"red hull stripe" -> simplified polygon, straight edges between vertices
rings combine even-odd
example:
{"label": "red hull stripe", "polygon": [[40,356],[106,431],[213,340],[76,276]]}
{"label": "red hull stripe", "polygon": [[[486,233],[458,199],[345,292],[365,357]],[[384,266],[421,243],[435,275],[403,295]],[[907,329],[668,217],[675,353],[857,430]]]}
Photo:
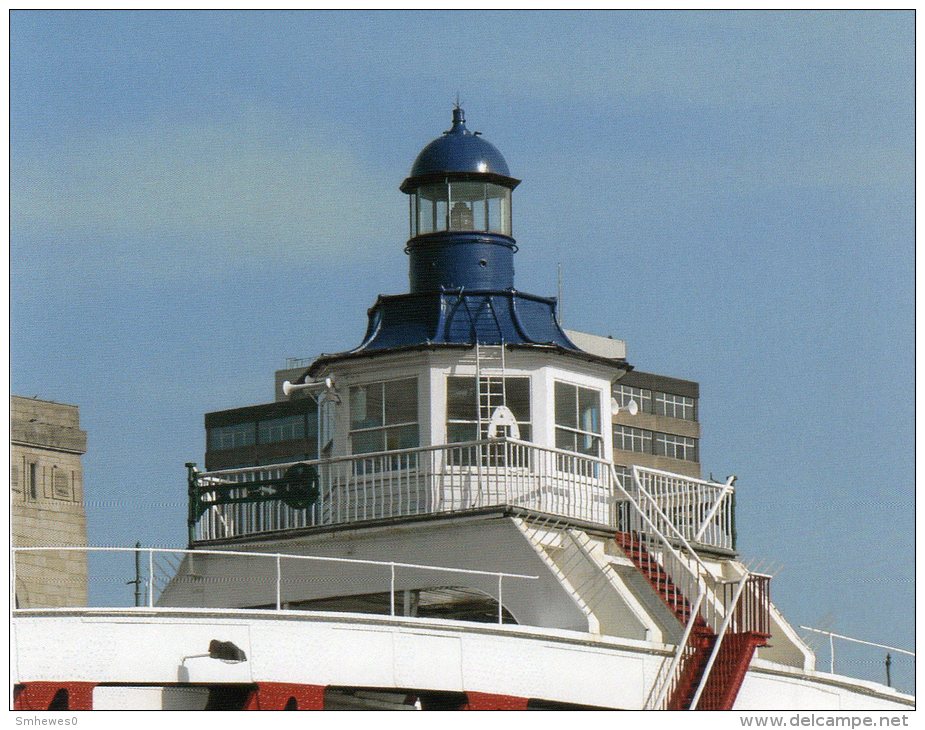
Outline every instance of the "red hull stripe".
{"label": "red hull stripe", "polygon": [[464,710],[527,710],[528,699],[520,697],[476,692],[467,692],[467,703],[461,708]]}
{"label": "red hull stripe", "polygon": [[83,710],[91,710],[93,706],[93,690],[96,684],[85,682],[46,682],[38,681],[15,686],[14,692],[14,710],[46,710],[50,709]]}
{"label": "red hull stripe", "polygon": [[282,683],[258,683],[256,688],[251,694],[245,704],[243,710],[283,710],[287,709],[302,710],[324,710],[324,686]]}

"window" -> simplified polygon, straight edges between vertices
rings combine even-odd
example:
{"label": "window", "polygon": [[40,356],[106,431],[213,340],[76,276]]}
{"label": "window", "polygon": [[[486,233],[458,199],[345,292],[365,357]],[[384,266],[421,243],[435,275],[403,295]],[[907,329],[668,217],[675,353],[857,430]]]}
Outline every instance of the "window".
{"label": "window", "polygon": [[[531,440],[530,377],[481,376],[478,380],[474,377],[448,376],[447,381],[447,442],[454,443],[484,439],[488,437],[489,421],[496,408],[504,404],[511,410],[517,422],[521,440]],[[481,432],[478,426],[481,421]]]}
{"label": "window", "polygon": [[656,415],[660,415],[689,420],[695,420],[694,398],[659,392],[655,392],[655,411]]}
{"label": "window", "polygon": [[491,183],[463,181],[422,184],[411,197],[409,213],[412,237],[445,230],[472,231],[488,231],[511,236],[511,190],[507,187]]}
{"label": "window", "polygon": [[259,443],[266,444],[304,438],[306,434],[305,416],[301,414],[291,416],[259,421]]}
{"label": "window", "polygon": [[631,399],[635,401],[639,407],[640,412],[647,413],[652,413],[652,391],[648,389],[637,388],[630,386],[622,385],[618,385],[613,388],[613,396],[617,401],[622,409],[627,406]]}
{"label": "window", "polygon": [[57,467],[53,467],[52,472],[52,486],[53,498],[61,500],[72,500],[71,487],[67,472]]}
{"label": "window", "polygon": [[350,387],[350,433],[353,453],[365,453],[412,448],[419,445],[417,384],[416,378],[399,380]]}
{"label": "window", "polygon": [[34,500],[38,498],[38,467],[37,463],[33,462],[28,464],[28,471],[29,475],[28,490],[29,497]]}
{"label": "window", "polygon": [[210,428],[208,434],[208,450],[222,450],[254,445],[256,441],[256,422],[247,422],[233,425]]}
{"label": "window", "polygon": [[654,453],[659,456],[666,456],[672,458],[693,461],[697,461],[697,443],[696,439],[687,437],[660,433],[655,433],[655,446]]}
{"label": "window", "polygon": [[555,403],[556,447],[561,449],[598,457],[602,455],[600,391],[560,382],[555,382]]}
{"label": "window", "polygon": [[613,426],[613,447],[618,450],[645,453],[652,453],[653,432],[648,430],[618,425]]}

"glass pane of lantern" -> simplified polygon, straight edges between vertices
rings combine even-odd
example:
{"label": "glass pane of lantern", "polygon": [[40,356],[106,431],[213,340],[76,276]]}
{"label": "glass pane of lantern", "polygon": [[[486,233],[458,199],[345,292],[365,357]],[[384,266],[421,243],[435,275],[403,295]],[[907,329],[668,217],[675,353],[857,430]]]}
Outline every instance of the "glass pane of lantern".
{"label": "glass pane of lantern", "polygon": [[486,199],[488,210],[488,222],[487,229],[492,232],[500,233],[511,236],[510,189],[500,185],[486,184]]}
{"label": "glass pane of lantern", "polygon": [[450,183],[450,198],[452,202],[450,225],[451,230],[487,230],[485,198],[486,192],[486,184],[482,182],[457,182]]}
{"label": "glass pane of lantern", "polygon": [[419,196],[417,199],[417,230],[413,232],[413,236],[433,232],[434,205],[433,201]]}

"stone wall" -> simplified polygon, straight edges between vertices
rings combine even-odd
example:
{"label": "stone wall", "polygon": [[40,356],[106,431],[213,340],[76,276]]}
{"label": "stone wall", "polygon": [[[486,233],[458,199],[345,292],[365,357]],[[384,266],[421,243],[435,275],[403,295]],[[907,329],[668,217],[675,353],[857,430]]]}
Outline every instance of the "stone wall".
{"label": "stone wall", "polygon": [[[13,396],[11,400],[11,470],[12,544],[17,547],[62,546],[78,546],[87,544],[81,456],[86,450],[86,433],[79,428],[78,410],[75,406]],[[19,607],[79,606],[87,603],[87,560],[84,552],[43,551],[16,553],[16,599]]]}

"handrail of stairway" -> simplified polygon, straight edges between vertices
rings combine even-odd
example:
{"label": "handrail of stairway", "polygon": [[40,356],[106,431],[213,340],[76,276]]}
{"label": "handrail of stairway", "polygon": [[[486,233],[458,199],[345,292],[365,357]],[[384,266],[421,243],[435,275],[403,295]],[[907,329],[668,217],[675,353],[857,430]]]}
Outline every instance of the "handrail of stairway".
{"label": "handrail of stairway", "polygon": [[[660,540],[664,547],[689,574],[688,579],[698,586],[698,593],[709,590],[715,594],[715,586],[716,580],[696,552],[655,501],[651,494],[643,487],[634,466],[633,473],[633,478],[635,486],[654,508],[656,512],[674,532],[691,557],[698,565],[700,570],[696,571],[691,568],[677,549],[658,528],[646,512],[626,489],[617,475],[615,466],[611,464],[611,475],[616,485],[623,493],[655,535]],[[698,611],[700,605],[703,601],[698,601]],[[704,618],[709,619],[709,613]],[[712,584],[708,584],[708,578]]]}
{"label": "handrail of stairway", "polygon": [[[658,516],[662,518],[687,551],[708,576],[712,576],[705,564],[684,536],[677,528],[673,522],[658,505],[655,499],[643,486],[637,475],[637,468],[633,466],[633,479],[636,487],[654,508]],[[677,552],[666,537],[662,534],[650,519],[635,502],[622,485],[616,473],[616,469],[612,466],[614,476],[621,489],[655,531],[656,536],[660,538],[673,552]]]}
{"label": "handrail of stairway", "polygon": [[737,605],[744,591],[750,576],[746,570],[738,585],[732,600],[729,605],[719,630],[712,650],[693,698],[689,709],[693,710],[697,708],[697,705],[704,690],[714,664],[718,656],[722,642],[729,627]]}
{"label": "handrail of stairway", "polygon": [[[637,489],[652,505],[659,516],[669,525],[688,552],[708,576],[712,576],[699,556],[684,537],[658,505],[653,497],[641,484],[640,480],[635,476],[635,467],[633,478]],[[616,472],[615,465],[610,464],[611,473],[615,483],[653,532],[668,549],[678,557],[679,552],[661,532],[648,515],[625,488]],[[698,580],[703,576],[695,575]]]}
{"label": "handrail of stairway", "polygon": [[[691,608],[687,623],[668,670],[661,682],[661,686],[653,706],[657,708],[662,706],[670,686],[671,678],[674,677],[682,658],[694,625],[700,613],[700,609],[708,589],[716,590],[707,583],[707,579],[698,572],[693,571],[685,562],[679,552],[662,533],[647,514],[623,485],[616,472],[615,466],[611,464],[611,472],[614,482],[665,547],[690,573],[698,590],[697,598]],[[654,499],[641,484],[634,467],[633,476],[636,487],[655,509],[658,514],[675,533],[692,557],[703,570],[706,576],[713,577],[701,559],[663,511],[659,508]]]}
{"label": "handrail of stairway", "polygon": [[702,587],[698,593],[698,597],[692,606],[689,618],[670,664],[667,672],[662,680],[658,695],[650,709],[656,709],[662,707],[671,684],[671,678],[675,676],[694,626],[699,615],[699,609],[705,595],[705,591]]}

